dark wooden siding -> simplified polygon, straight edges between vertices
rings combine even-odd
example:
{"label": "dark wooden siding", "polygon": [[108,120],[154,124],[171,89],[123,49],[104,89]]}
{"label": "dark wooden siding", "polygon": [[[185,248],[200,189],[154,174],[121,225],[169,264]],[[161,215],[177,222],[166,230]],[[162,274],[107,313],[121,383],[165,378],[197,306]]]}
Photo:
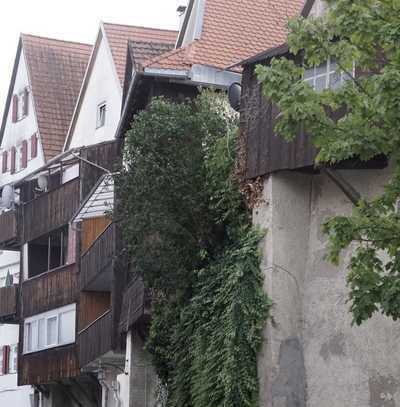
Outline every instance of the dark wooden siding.
{"label": "dark wooden siding", "polygon": [[16,211],[12,211],[4,212],[0,215],[0,247],[4,247],[6,243],[16,239],[17,237],[17,226]]}
{"label": "dark wooden siding", "polygon": [[17,310],[18,286],[16,285],[6,287],[0,287],[0,323],[9,323],[16,322]]}
{"label": "dark wooden siding", "polygon": [[76,264],[67,265],[33,278],[22,283],[22,317],[24,318],[73,303],[77,302],[77,281]]}
{"label": "dark wooden siding", "polygon": [[274,129],[276,118],[279,112],[275,106],[262,95],[261,86],[254,72],[254,65],[247,65],[244,70],[242,82],[243,86],[241,106],[241,115],[240,124],[241,136],[245,142],[246,146],[246,167],[245,176],[249,179],[253,178],[281,170],[298,169],[313,166],[316,154],[316,150],[313,146],[309,137],[303,133],[298,135],[293,142],[288,142],[277,135]]}
{"label": "dark wooden siding", "polygon": [[19,364],[18,383],[19,386],[26,385],[33,385],[44,384],[57,381],[62,379],[75,377],[80,374],[78,363],[76,344],[68,345],[69,346],[60,347],[25,355],[20,356]]}
{"label": "dark wooden siding", "polygon": [[79,364],[81,368],[113,349],[112,330],[113,330],[112,317],[112,313],[109,311],[86,328],[79,333],[77,341],[79,352]]}
{"label": "dark wooden siding", "polygon": [[[81,151],[81,157],[100,166],[108,171],[113,172],[118,169],[120,161],[120,142],[114,141],[112,142],[102,143],[86,148]],[[91,164],[81,161],[80,164],[81,186],[81,198],[84,199],[92,189],[101,176],[105,173],[103,170]]]}
{"label": "dark wooden siding", "polygon": [[83,255],[81,259],[80,274],[80,286],[82,290],[87,289],[90,284],[103,273],[107,273],[112,274],[113,270],[115,247],[115,228],[114,224],[110,224],[98,238],[93,243]]}
{"label": "dark wooden siding", "polygon": [[87,327],[98,318],[110,309],[110,292],[81,292],[80,295],[79,302],[78,331],[80,331]]}
{"label": "dark wooden siding", "polygon": [[61,227],[69,222],[79,206],[79,187],[80,183],[79,179],[75,179],[23,205],[23,233],[25,242],[30,241]]}
{"label": "dark wooden siding", "polygon": [[150,296],[148,291],[146,290],[142,278],[137,277],[130,283],[123,296],[123,300],[119,325],[120,332],[127,332],[130,328],[144,319],[148,319],[150,314]]}

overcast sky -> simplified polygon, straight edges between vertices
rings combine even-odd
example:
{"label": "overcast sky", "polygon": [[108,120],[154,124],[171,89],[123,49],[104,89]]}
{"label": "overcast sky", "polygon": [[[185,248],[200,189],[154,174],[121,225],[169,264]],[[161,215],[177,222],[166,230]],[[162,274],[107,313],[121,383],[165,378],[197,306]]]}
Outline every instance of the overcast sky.
{"label": "overcast sky", "polygon": [[99,21],[173,29],[178,29],[178,16],[176,10],[178,6],[187,4],[187,0],[7,0],[2,2],[2,9],[0,15],[0,49],[1,55],[0,62],[0,112],[1,116],[4,107],[20,32],[55,38],[89,43],[93,44],[96,37]]}

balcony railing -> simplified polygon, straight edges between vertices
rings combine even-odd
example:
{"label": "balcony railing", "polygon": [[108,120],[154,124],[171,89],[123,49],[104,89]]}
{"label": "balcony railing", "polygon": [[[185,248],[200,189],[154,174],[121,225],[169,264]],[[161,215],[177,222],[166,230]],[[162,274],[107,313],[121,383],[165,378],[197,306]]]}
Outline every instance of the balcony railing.
{"label": "balcony railing", "polygon": [[119,327],[120,332],[126,332],[134,325],[147,322],[150,317],[150,312],[151,296],[149,291],[145,287],[142,278],[137,277],[127,288],[124,294]]}
{"label": "balcony railing", "polygon": [[81,290],[104,291],[109,291],[112,274],[115,243],[115,225],[111,223],[99,237],[98,237],[81,258],[80,279],[80,284]]}
{"label": "balcony railing", "polygon": [[79,363],[80,367],[84,367],[112,350],[113,343],[112,339],[113,335],[113,324],[111,311],[108,311],[92,323],[86,328],[79,332],[77,341],[79,352]]}
{"label": "balcony railing", "polygon": [[13,211],[4,212],[0,214],[0,247],[4,247],[8,243],[17,239],[17,227],[16,210],[11,210]]}
{"label": "balcony railing", "polygon": [[69,222],[79,206],[80,194],[80,179],[74,179],[49,192],[46,193],[23,205],[23,219],[24,241],[28,241],[32,240],[61,227]]}
{"label": "balcony railing", "polygon": [[8,287],[0,287],[0,323],[17,323],[17,307],[18,287],[17,285],[13,285]]}
{"label": "balcony railing", "polygon": [[22,283],[22,309],[24,318],[56,308],[61,307],[76,302],[77,296],[77,281],[76,264],[66,265],[27,280]]}

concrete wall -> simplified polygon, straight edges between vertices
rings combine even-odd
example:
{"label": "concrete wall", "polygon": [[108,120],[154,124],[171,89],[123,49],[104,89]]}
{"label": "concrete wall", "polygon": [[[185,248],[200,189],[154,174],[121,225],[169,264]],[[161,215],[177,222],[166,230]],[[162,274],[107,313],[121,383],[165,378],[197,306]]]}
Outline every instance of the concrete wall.
{"label": "concrete wall", "polygon": [[[339,189],[323,175],[312,176],[293,172],[282,172],[271,176],[265,183],[263,201],[254,212],[254,222],[268,229],[268,233],[262,244],[265,288],[274,302],[273,319],[265,329],[265,342],[259,358],[259,366],[261,407],[400,407],[400,324],[378,314],[361,327],[352,327],[346,284],[347,266],[351,253],[345,253],[340,267],[334,267],[325,260],[327,240],[321,231],[321,222],[335,215],[351,213],[352,205]],[[365,196],[372,197],[379,192],[389,176],[389,170],[342,171],[343,176],[349,181]]]}
{"label": "concrete wall", "polygon": [[129,331],[127,336],[125,374],[118,375],[120,393],[121,407],[155,407],[158,405],[157,400],[157,393],[158,379],[151,362],[151,357],[144,348],[144,343],[138,334],[133,331]]}
{"label": "concrete wall", "polygon": [[[70,145],[71,148],[87,145],[91,145],[113,139],[120,119],[122,99],[122,89],[119,81],[116,72],[110,49],[104,37],[101,40],[94,63],[83,98],[73,133]],[[98,105],[104,102],[107,104],[105,126],[96,129],[97,113]]]}

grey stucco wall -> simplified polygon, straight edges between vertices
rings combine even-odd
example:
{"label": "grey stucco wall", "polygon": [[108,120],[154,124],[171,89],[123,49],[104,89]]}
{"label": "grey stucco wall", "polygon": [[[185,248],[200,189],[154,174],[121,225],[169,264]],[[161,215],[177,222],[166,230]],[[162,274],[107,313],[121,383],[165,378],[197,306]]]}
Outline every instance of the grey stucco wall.
{"label": "grey stucco wall", "polygon": [[[347,300],[346,275],[350,252],[346,252],[339,267],[334,267],[325,260],[327,240],[321,231],[321,223],[333,215],[351,213],[352,205],[339,189],[323,175],[308,175],[291,172],[283,172],[273,175],[265,181],[263,202],[254,211],[254,222],[267,229],[267,235],[262,244],[265,288],[274,302],[273,319],[266,328],[264,346],[259,358],[261,407],[400,407],[400,325],[378,314],[361,327],[352,326]],[[342,171],[343,176],[349,181],[365,196],[372,197],[381,190],[390,173],[390,169],[382,170]]]}

